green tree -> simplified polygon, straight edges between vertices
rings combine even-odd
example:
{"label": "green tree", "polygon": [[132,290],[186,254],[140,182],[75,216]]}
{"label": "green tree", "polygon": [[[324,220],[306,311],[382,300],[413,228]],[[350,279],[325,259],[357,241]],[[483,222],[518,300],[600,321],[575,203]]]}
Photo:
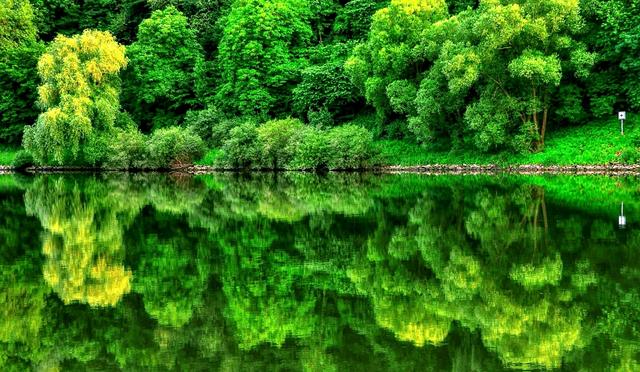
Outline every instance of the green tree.
{"label": "green tree", "polygon": [[300,77],[300,70],[306,64],[303,55],[304,49],[309,43],[312,33],[308,20],[310,14],[309,5],[306,0],[238,0],[233,3],[230,13],[226,18],[223,36],[220,43],[218,61],[221,71],[221,83],[217,92],[217,102],[226,109],[235,113],[264,115],[275,112],[286,112],[290,111],[291,91]]}
{"label": "green tree", "polygon": [[140,24],[137,41],[128,47],[127,54],[131,62],[126,75],[123,95],[126,109],[133,115],[135,121],[145,130],[179,124],[187,111],[198,103],[194,90],[195,80],[194,67],[202,61],[202,51],[196,40],[195,32],[188,26],[187,18],[174,7],[170,6],[163,10],[154,11],[151,17]]}
{"label": "green tree", "polygon": [[58,36],[48,47],[46,52],[38,61],[38,70],[42,83],[38,89],[40,106],[45,110],[39,116],[35,125],[25,128],[23,145],[31,153],[39,164],[68,164],[80,160],[83,147],[91,137],[102,131],[109,131],[113,126],[120,108],[119,100],[120,86],[119,72],[127,63],[124,47],[116,42],[113,36],[107,32],[93,31],[87,31],[73,37]]}
{"label": "green tree", "polygon": [[444,0],[418,2],[406,0],[392,0],[389,6],[378,11],[374,14],[369,34],[367,40],[355,47],[351,57],[346,61],[345,68],[354,83],[360,88],[368,103],[375,108],[379,120],[385,120],[392,112],[387,93],[388,86],[398,80],[406,80],[408,84],[417,85],[423,61],[415,57],[413,51],[420,43],[422,31],[429,25],[446,17],[447,9]]}
{"label": "green tree", "polygon": [[426,73],[416,94],[416,115],[411,115],[410,126],[420,139],[428,140],[440,135],[463,138],[482,151],[510,148],[516,151],[525,151],[543,148],[553,97],[564,78],[585,78],[596,57],[575,37],[581,30],[583,23],[577,2],[547,1],[533,1],[505,2],[492,1],[482,2],[478,8],[464,11],[455,16],[427,28],[424,32],[419,50],[424,59],[433,61],[433,65]]}

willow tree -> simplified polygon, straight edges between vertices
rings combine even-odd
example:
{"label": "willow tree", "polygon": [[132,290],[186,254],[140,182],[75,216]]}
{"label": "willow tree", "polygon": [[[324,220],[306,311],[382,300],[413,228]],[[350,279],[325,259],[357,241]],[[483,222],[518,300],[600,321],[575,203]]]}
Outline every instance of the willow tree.
{"label": "willow tree", "polygon": [[39,116],[34,126],[26,127],[23,142],[26,149],[33,154],[36,161],[42,164],[70,164],[81,160],[83,147],[92,136],[101,131],[107,131],[113,127],[119,109],[120,79],[117,73],[127,65],[124,46],[120,45],[110,33],[106,32],[88,30],[72,37],[58,36],[49,46],[38,62],[38,73],[42,81],[38,89],[39,102],[44,111]]}

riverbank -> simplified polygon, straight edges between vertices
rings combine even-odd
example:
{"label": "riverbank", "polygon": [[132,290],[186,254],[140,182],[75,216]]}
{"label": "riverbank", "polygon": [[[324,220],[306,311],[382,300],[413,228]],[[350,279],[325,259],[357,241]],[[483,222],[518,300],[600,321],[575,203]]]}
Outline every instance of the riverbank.
{"label": "riverbank", "polygon": [[[377,157],[374,166],[365,170],[380,172],[410,172],[448,174],[481,174],[485,173],[556,174],[635,174],[640,173],[640,129],[636,129],[638,121],[636,115],[631,115],[625,126],[625,136],[619,133],[619,123],[615,120],[594,121],[581,126],[562,128],[550,133],[544,151],[525,154],[516,154],[504,152],[495,154],[481,154],[473,150],[441,151],[425,148],[419,145],[399,140],[379,140],[374,142]],[[193,165],[167,171],[179,171],[199,174],[223,171],[238,170],[222,168],[217,165],[221,150],[211,149]],[[18,150],[13,148],[0,148],[0,172],[12,171],[11,164]],[[40,172],[85,171],[119,171],[119,169],[112,169],[76,167],[39,167],[30,170]]]}
{"label": "riverbank", "polygon": [[[385,173],[411,173],[437,175],[484,175],[505,174],[528,175],[559,174],[574,175],[603,175],[622,176],[627,175],[640,176],[640,164],[574,165],[541,165],[531,164],[502,166],[494,164],[429,164],[431,165],[408,166],[381,166],[364,169],[354,169],[334,170],[330,172],[362,172]],[[183,173],[198,175],[225,172],[238,172],[243,170],[210,166],[194,165],[185,167],[156,170],[150,169],[131,171],[131,170],[76,167],[29,167],[23,172],[40,174],[47,173],[86,173],[109,172],[150,172]],[[16,173],[18,170],[10,166],[0,166],[0,174]],[[262,169],[253,172],[271,172],[274,170]],[[288,170],[285,172],[309,172],[304,170]]]}

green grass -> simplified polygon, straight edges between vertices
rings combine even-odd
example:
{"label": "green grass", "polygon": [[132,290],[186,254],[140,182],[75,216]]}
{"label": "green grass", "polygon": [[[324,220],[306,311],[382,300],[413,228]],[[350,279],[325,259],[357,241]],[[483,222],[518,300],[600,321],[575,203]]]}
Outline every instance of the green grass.
{"label": "green grass", "polygon": [[19,150],[18,148],[8,148],[0,147],[0,165],[11,165],[16,154]]}
{"label": "green grass", "polygon": [[430,151],[418,145],[396,140],[377,141],[375,145],[380,152],[381,160],[384,164],[405,166],[435,164],[494,164],[505,165],[528,164],[559,165],[625,163],[624,153],[638,153],[632,142],[634,136],[640,137],[640,118],[635,115],[625,122],[625,135],[621,136],[619,130],[619,121],[613,120],[592,122],[584,125],[565,128],[550,132],[546,138],[544,151],[530,154],[514,154],[510,153],[482,154],[469,149],[445,152],[436,152]]}
{"label": "green grass", "polygon": [[222,150],[218,149],[210,149],[203,157],[202,159],[196,162],[195,163],[195,164],[200,165],[204,165],[211,166],[215,164],[216,160],[220,155]]}

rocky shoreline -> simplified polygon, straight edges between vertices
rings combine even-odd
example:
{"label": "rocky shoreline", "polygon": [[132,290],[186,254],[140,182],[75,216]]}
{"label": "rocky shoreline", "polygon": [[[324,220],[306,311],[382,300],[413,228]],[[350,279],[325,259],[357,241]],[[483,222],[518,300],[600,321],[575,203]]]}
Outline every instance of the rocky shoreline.
{"label": "rocky shoreline", "polygon": [[[368,171],[380,173],[414,173],[438,175],[451,174],[455,175],[506,174],[520,174],[527,175],[550,174],[595,175],[640,175],[640,164],[629,165],[621,164],[589,165],[514,165],[504,166],[492,164],[487,165],[469,164],[429,164],[431,165],[407,166],[381,166],[364,169],[352,170],[337,170],[337,172],[344,171]],[[31,167],[26,169],[26,173],[55,173],[102,172],[173,172],[195,174],[204,174],[220,172],[239,171],[235,169],[229,169],[210,166],[194,165],[185,167],[168,169],[147,169],[133,170],[78,167]],[[0,166],[0,174],[8,174],[18,172],[13,166]]]}
{"label": "rocky shoreline", "polygon": [[546,174],[564,174],[587,175],[640,175],[640,164],[627,165],[623,164],[587,165],[514,165],[505,166],[495,165],[460,164],[456,165],[432,164],[433,165],[411,166],[390,166],[382,167],[375,169],[383,172],[398,173],[450,174],[496,174],[500,173],[529,175]]}

